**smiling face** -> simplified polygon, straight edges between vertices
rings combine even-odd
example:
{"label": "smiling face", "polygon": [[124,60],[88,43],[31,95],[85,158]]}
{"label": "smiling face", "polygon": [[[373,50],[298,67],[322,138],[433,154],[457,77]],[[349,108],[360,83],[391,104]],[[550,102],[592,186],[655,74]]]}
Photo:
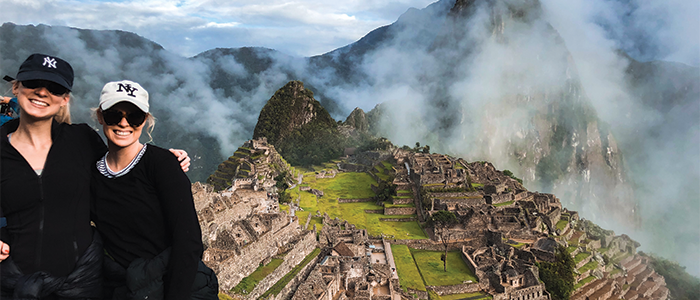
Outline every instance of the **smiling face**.
{"label": "smiling face", "polygon": [[[104,119],[103,112],[98,110],[97,114],[99,123],[103,126],[104,133],[108,141],[111,152],[113,147],[122,148],[136,147],[140,149],[141,143],[138,141],[145,126],[145,121],[138,126],[133,126],[129,124],[126,117],[122,117],[115,125],[108,125]],[[128,102],[120,102],[109,108],[108,111],[116,111],[122,113],[123,116],[126,116],[133,112],[141,112],[139,108]]]}
{"label": "smiling face", "polygon": [[13,94],[17,95],[18,103],[21,108],[21,116],[27,117],[31,119],[49,119],[54,117],[59,112],[60,108],[68,104],[71,95],[67,92],[65,94],[59,95],[52,94],[47,88],[43,86],[35,88],[30,88],[26,87],[20,82],[15,82],[13,85]]}

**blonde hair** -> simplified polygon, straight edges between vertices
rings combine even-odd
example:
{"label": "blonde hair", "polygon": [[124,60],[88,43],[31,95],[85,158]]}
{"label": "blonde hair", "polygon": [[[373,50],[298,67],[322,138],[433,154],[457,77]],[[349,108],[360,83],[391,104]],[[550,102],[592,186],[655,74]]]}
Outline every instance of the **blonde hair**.
{"label": "blonde hair", "polygon": [[61,107],[56,115],[54,115],[54,121],[55,119],[58,123],[62,123],[71,124],[70,99],[69,102],[65,104],[67,105]]}

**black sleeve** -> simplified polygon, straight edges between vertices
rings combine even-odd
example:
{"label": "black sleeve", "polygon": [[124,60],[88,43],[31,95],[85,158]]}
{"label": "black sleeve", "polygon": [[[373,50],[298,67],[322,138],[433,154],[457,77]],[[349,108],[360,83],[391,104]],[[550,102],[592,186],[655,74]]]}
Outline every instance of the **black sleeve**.
{"label": "black sleeve", "polygon": [[190,299],[191,290],[199,262],[202,256],[203,248],[201,237],[201,231],[193,201],[190,181],[181,168],[177,158],[166,149],[159,149],[153,153],[158,155],[153,158],[155,162],[153,171],[155,187],[165,215],[167,229],[170,235],[168,239],[172,241],[172,250],[167,273],[165,277],[165,299]]}
{"label": "black sleeve", "polygon": [[102,139],[98,133],[87,124],[81,124],[85,133],[87,137],[87,141],[92,155],[92,161],[96,162],[98,159],[102,158],[107,151],[107,147]]}

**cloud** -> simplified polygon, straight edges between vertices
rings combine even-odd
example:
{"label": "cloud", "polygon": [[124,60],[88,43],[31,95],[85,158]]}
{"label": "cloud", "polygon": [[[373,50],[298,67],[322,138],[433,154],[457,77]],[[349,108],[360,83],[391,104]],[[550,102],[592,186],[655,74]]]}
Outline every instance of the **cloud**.
{"label": "cloud", "polygon": [[214,48],[234,48],[246,46],[260,46],[274,49],[297,56],[310,56],[324,53],[351,43],[377,27],[392,23],[397,16],[411,6],[424,7],[433,0],[421,0],[382,2],[370,1],[354,1],[332,2],[315,0],[297,1],[266,1],[263,5],[258,1],[169,1],[159,0],[137,1],[95,1],[60,0],[40,1],[1,0],[0,19],[18,24],[43,24],[107,30],[123,30],[133,32],[157,42],[169,50],[186,57]]}

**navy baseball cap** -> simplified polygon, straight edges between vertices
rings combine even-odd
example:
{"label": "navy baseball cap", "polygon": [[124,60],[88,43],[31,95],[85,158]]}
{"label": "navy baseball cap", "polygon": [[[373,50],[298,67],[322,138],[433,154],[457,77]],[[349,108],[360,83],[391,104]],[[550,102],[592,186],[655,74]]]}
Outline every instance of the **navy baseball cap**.
{"label": "navy baseball cap", "polygon": [[47,80],[58,84],[71,91],[74,78],[73,69],[69,63],[60,58],[43,54],[36,53],[31,55],[22,63],[15,79],[19,81],[38,80]]}

